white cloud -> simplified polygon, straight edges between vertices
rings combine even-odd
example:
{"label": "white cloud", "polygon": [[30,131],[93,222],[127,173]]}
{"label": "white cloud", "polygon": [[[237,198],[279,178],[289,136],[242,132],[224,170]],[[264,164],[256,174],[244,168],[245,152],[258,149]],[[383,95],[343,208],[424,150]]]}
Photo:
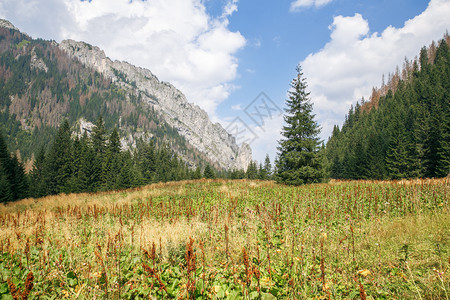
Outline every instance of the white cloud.
{"label": "white cloud", "polygon": [[241,104],[239,104],[231,106],[232,111],[233,110],[237,110],[237,111],[241,110]]}
{"label": "white cloud", "polygon": [[422,47],[428,45],[434,40],[440,40],[450,25],[450,0],[431,0],[427,8],[423,13],[408,21],[400,28],[388,27],[381,33],[370,33],[369,24],[359,13],[349,17],[337,16],[330,27],[331,33],[331,39],[320,51],[310,54],[301,64],[308,83],[318,120],[322,127],[322,138],[327,138],[331,133],[334,124],[341,124],[344,116],[348,111],[350,105],[363,97],[368,100],[373,86],[380,86],[382,74],[387,74],[395,71],[396,66],[402,66],[405,57],[412,59],[417,55]]}
{"label": "white cloud", "polygon": [[280,116],[275,116],[269,120],[266,120],[268,123],[261,127],[256,127],[252,124],[252,129],[257,137],[251,145],[253,152],[253,158],[259,162],[264,162],[266,154],[269,154],[273,166],[274,165],[274,161],[277,153],[278,141],[282,139],[281,128],[285,125],[283,115],[278,115]]}
{"label": "white cloud", "polygon": [[68,38],[85,41],[103,49],[107,55],[113,59],[125,60],[133,64],[149,69],[162,80],[171,82],[186,94],[188,100],[197,104],[214,117],[216,107],[225,99],[235,87],[230,83],[237,77],[238,62],[235,54],[246,45],[246,39],[238,32],[228,30],[228,18],[238,9],[237,0],[229,0],[224,7],[222,15],[216,18],[209,16],[201,0],[154,0],[140,1],[118,0],[96,0],[92,1],[68,0],[3,0],[0,4],[0,16],[8,19],[20,29],[26,31],[33,36],[60,41]]}
{"label": "white cloud", "polygon": [[293,2],[291,2],[290,9],[291,12],[296,11],[302,8],[308,8],[314,6],[318,8],[324,6],[333,1],[334,0],[297,0]]}

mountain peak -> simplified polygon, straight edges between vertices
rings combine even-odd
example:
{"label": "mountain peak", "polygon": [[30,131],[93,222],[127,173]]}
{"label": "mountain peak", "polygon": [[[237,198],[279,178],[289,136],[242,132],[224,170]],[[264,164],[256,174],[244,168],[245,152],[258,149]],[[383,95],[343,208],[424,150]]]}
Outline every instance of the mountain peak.
{"label": "mountain peak", "polygon": [[19,29],[15,27],[12,23],[7,20],[3,19],[0,19],[0,27],[5,27],[3,28],[11,29],[19,31]]}
{"label": "mountain peak", "polygon": [[247,144],[240,148],[236,143],[235,138],[231,135],[219,124],[213,124],[205,111],[198,106],[188,101],[183,93],[171,84],[160,81],[150,70],[132,65],[123,61],[113,61],[105,55],[105,52],[98,47],[81,42],[70,40],[63,40],[58,47],[63,50],[71,57],[76,59],[86,66],[94,69],[117,84],[128,94],[138,95],[142,106],[153,109],[161,114],[166,122],[176,130],[180,136],[184,137],[189,144],[205,155],[213,162],[225,169],[246,169],[251,160],[251,149]]}

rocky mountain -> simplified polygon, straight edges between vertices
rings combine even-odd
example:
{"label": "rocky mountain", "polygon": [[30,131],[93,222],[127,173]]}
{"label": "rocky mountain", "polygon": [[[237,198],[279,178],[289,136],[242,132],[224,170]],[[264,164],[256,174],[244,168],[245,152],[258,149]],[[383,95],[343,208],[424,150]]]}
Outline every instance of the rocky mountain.
{"label": "rocky mountain", "polygon": [[[134,66],[126,62],[111,61],[101,49],[83,42],[66,40],[59,43],[33,39],[21,33],[8,21],[0,20],[0,100],[0,110],[3,114],[2,123],[20,123],[14,137],[20,130],[32,135],[43,128],[50,127],[55,128],[60,120],[65,117],[77,123],[78,128],[88,127],[98,115],[103,115],[107,125],[119,126],[124,145],[132,146],[140,138],[150,138],[156,136],[170,144],[181,156],[194,165],[200,160],[209,162],[221,169],[246,169],[251,159],[251,148],[247,145],[238,146],[233,138],[219,123],[213,124],[204,110],[188,101],[182,92],[169,83],[162,82],[149,70]],[[25,142],[17,141],[18,147]]]}

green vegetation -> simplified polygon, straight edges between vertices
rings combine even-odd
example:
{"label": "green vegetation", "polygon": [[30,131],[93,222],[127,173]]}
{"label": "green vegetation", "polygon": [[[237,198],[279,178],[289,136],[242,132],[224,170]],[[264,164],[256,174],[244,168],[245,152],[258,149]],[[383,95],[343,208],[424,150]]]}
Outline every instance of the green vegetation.
{"label": "green vegetation", "polygon": [[437,47],[434,43],[427,49],[423,48],[420,53],[419,59],[412,62],[406,61],[402,71],[397,70],[394,75],[390,75],[388,83],[378,90],[374,90],[370,101],[359,104],[351,108],[341,129],[335,125],[332,136],[327,144],[326,150],[332,178],[353,179],[389,179],[435,177],[446,177],[450,172],[450,62],[449,38],[447,34]]}
{"label": "green vegetation", "polygon": [[[118,133],[115,128],[111,134],[107,133],[101,116],[97,121],[90,137],[86,132],[80,137],[73,138],[68,120],[63,121],[59,128],[55,138],[48,151],[42,148],[35,160],[30,174],[26,176],[23,166],[15,156],[10,156],[4,139],[0,134],[0,189],[4,192],[0,198],[0,203],[24,198],[28,196],[39,197],[61,193],[91,192],[130,188],[160,181],[165,182],[193,178],[194,172],[166,146],[156,147],[153,140],[148,143],[140,142],[132,154],[128,151],[121,150]],[[210,166],[208,172],[213,172]],[[204,175],[207,176],[207,168]]]}
{"label": "green vegetation", "polygon": [[27,40],[23,40],[18,44],[17,45],[17,49],[19,49],[29,44],[30,42]]}
{"label": "green vegetation", "polygon": [[28,196],[28,181],[22,164],[19,160],[16,155],[11,156],[7,150],[7,146],[2,133],[0,130],[0,203],[5,202],[22,199]]}
{"label": "green vegetation", "polygon": [[449,245],[448,241],[449,223],[448,179],[389,182],[358,181],[308,185],[297,187],[278,185],[272,182],[204,180],[152,185],[139,189],[106,193],[53,196],[41,199],[29,199],[0,206],[0,299],[12,299],[11,290],[29,293],[28,299],[90,299],[94,298],[121,299],[289,299],[447,299],[450,291]]}
{"label": "green vegetation", "polygon": [[276,176],[277,181],[291,185],[297,185],[320,182],[324,180],[325,176],[323,157],[320,146],[321,142],[319,137],[320,131],[320,127],[314,119],[312,112],[312,103],[309,97],[309,92],[306,91],[307,85],[300,66],[297,66],[297,77],[292,80],[291,85],[291,91],[289,91],[289,99],[286,101],[288,106],[284,120],[286,124],[282,129],[281,133],[283,137],[278,148],[279,151],[276,164],[277,171]]}
{"label": "green vegetation", "polygon": [[96,122],[89,136],[86,130],[81,136],[73,136],[69,122],[65,120],[61,123],[54,139],[50,145],[48,151],[42,146],[35,158],[29,174],[25,173],[23,164],[16,155],[11,155],[7,148],[6,142],[0,131],[0,203],[22,199],[30,196],[35,198],[62,193],[75,193],[104,191],[143,186],[152,183],[204,178],[213,179],[217,177],[239,179],[245,178],[266,180],[271,178],[271,166],[269,156],[266,157],[265,166],[258,168],[256,163],[252,162],[246,173],[242,170],[222,171],[218,175],[208,163],[202,172],[199,165],[194,171],[165,144],[161,145],[156,144],[157,139],[152,139],[148,142],[139,140],[135,149],[131,151],[121,149],[118,131],[115,127],[111,133],[107,132],[102,116]]}
{"label": "green vegetation", "polygon": [[[102,115],[106,131],[111,131],[116,127],[120,136],[128,137],[130,133],[143,132],[153,137],[155,144],[159,145],[168,144],[174,152],[203,167],[209,162],[207,158],[188,145],[183,137],[179,135],[176,129],[168,125],[154,109],[142,104],[142,94],[126,91],[97,72],[84,66],[78,61],[70,58],[53,43],[38,39],[32,39],[18,31],[0,28],[0,127],[6,139],[9,150],[13,152],[19,150],[22,160],[26,161],[37,156],[39,150],[44,146],[48,152],[48,147],[52,142],[61,123],[66,118],[73,125],[81,118],[93,123]],[[47,70],[35,67],[30,63],[33,55],[46,66]],[[129,82],[123,73],[114,70],[116,75],[130,85],[130,89],[135,88],[136,82]]]}

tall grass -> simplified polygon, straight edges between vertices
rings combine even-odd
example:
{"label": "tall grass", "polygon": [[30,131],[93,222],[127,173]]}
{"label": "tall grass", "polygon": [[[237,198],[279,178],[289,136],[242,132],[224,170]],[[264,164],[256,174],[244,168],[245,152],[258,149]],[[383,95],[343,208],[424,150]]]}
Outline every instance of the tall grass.
{"label": "tall grass", "polygon": [[[278,185],[272,182],[250,181],[203,180],[151,185],[143,188],[108,193],[67,195],[25,200],[0,206],[0,296],[12,294],[32,287],[27,294],[28,298],[129,299],[154,297],[158,298],[207,299],[211,298],[262,299],[279,298],[302,299],[312,297],[327,299],[415,298],[432,299],[447,299],[449,289],[449,179],[390,181],[355,181],[292,187]],[[32,285],[26,283],[29,273],[33,274]]]}

